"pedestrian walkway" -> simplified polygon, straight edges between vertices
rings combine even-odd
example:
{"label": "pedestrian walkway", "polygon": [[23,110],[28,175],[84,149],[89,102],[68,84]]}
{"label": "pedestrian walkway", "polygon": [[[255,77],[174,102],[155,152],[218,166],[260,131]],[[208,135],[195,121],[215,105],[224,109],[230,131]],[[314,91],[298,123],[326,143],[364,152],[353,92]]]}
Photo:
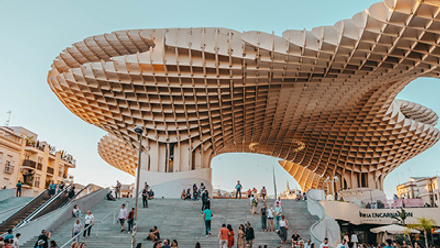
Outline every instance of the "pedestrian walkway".
{"label": "pedestrian walkway", "polygon": [[[143,240],[152,226],[157,225],[160,232],[161,238],[175,239],[178,240],[180,248],[193,247],[196,242],[200,242],[203,247],[213,248],[218,246],[217,235],[222,223],[231,224],[236,233],[239,225],[249,221],[254,229],[256,237],[255,244],[267,244],[270,248],[280,244],[280,239],[276,233],[261,232],[261,227],[260,216],[250,214],[247,199],[238,200],[232,199],[216,199],[212,200],[212,209],[214,213],[212,224],[212,235],[207,237],[204,234],[204,224],[201,212],[201,201],[185,201],[173,199],[156,199],[149,201],[149,209],[139,208],[139,229],[137,237],[137,242],[142,242],[145,247],[152,247],[152,242]],[[87,244],[87,247],[99,248],[118,247],[129,247],[131,236],[130,234],[120,232],[119,224],[114,223],[113,215],[107,219],[101,225],[93,227],[91,237],[81,240]],[[298,230],[298,232],[304,239],[309,238],[309,228],[317,219],[310,215],[306,208],[306,203],[292,200],[283,200],[284,211],[291,225],[289,232],[289,238],[294,230]],[[116,201],[105,201],[97,205],[92,211],[96,220],[100,220],[112,210],[122,204],[126,199],[119,199]],[[70,234],[73,223],[73,219],[63,225],[53,232],[52,237],[60,245],[70,239]],[[20,247],[33,247],[34,240]],[[131,199],[127,209],[132,208],[135,200]],[[97,238],[95,232],[99,228],[99,234]],[[290,247],[290,244],[283,246]],[[273,202],[271,200],[268,205]]]}

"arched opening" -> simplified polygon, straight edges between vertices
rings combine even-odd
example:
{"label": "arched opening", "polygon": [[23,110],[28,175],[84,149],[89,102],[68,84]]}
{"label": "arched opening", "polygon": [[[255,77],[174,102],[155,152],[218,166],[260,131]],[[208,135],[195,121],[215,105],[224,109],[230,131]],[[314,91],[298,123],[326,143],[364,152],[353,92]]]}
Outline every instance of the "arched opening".
{"label": "arched opening", "polygon": [[[294,178],[284,169],[279,164],[280,159],[278,158],[265,155],[250,153],[224,153],[213,158],[211,163],[212,171],[212,184],[214,189],[220,189],[229,192],[233,192],[239,179],[245,192],[246,191],[255,187],[259,192],[263,186],[265,186],[270,197],[273,197],[275,193],[275,186],[276,185],[277,194],[278,196],[286,191],[288,186],[292,190],[302,190],[301,188]],[[276,183],[274,184],[274,174]]]}

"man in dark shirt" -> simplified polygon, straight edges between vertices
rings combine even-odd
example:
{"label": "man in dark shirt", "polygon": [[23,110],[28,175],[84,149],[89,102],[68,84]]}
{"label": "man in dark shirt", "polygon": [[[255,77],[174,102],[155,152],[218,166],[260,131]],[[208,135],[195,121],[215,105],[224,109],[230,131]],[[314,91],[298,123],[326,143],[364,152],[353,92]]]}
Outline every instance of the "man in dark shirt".
{"label": "man in dark shirt", "polygon": [[49,248],[49,242],[51,234],[51,233],[46,230],[43,229],[37,240],[37,242],[36,242],[34,247],[37,247],[40,240],[44,241],[43,248]]}
{"label": "man in dark shirt", "polygon": [[299,242],[301,239],[300,235],[298,234],[296,230],[295,230],[292,236],[292,244],[296,245],[294,246],[299,246]]}
{"label": "man in dark shirt", "polygon": [[245,235],[246,245],[249,245],[249,247],[252,247],[253,241],[254,243],[255,236],[253,228],[252,228],[250,223],[248,222],[247,221],[246,226]]}
{"label": "man in dark shirt", "polygon": [[17,184],[16,185],[16,197],[21,197],[22,188],[22,184],[20,180],[19,180]]}
{"label": "man in dark shirt", "polygon": [[75,195],[75,186],[72,186],[69,191],[68,195],[69,199],[72,199]]}
{"label": "man in dark shirt", "polygon": [[148,208],[148,198],[149,196],[148,189],[146,186],[142,191],[142,196],[143,206],[144,208]]}
{"label": "man in dark shirt", "polygon": [[264,204],[260,211],[261,220],[262,226],[262,231],[267,231],[267,206],[268,205]]}

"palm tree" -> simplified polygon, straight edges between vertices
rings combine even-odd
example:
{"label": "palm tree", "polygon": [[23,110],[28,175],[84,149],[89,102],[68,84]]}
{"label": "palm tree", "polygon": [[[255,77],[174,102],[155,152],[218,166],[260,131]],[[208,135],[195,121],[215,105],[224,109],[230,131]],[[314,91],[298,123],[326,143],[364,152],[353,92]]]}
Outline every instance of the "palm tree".
{"label": "palm tree", "polygon": [[436,224],[436,223],[433,219],[424,217],[420,217],[422,218],[417,218],[417,222],[408,225],[409,228],[421,230],[424,232],[425,242],[425,247],[429,247],[428,244],[428,230],[432,229]]}
{"label": "palm tree", "polygon": [[407,217],[407,214],[405,210],[401,207],[401,211],[397,211],[398,216],[392,216],[392,218],[397,220],[398,221],[400,225],[405,226],[405,221]]}

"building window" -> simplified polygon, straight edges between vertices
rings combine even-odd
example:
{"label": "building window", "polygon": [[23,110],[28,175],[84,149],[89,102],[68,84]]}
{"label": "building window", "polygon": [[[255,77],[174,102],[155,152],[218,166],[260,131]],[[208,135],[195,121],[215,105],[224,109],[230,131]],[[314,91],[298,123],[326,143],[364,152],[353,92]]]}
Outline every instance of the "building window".
{"label": "building window", "polygon": [[40,176],[36,176],[34,182],[34,187],[39,188],[40,186]]}
{"label": "building window", "polygon": [[42,157],[38,157],[38,163],[41,164],[43,163],[43,158]]}
{"label": "building window", "polygon": [[13,163],[13,157],[10,155],[8,155],[6,161],[6,166],[11,166]]}
{"label": "building window", "polygon": [[30,157],[27,153],[25,156],[25,160],[30,160]]}
{"label": "building window", "polygon": [[3,161],[3,154],[4,153],[0,152],[0,165]]}

